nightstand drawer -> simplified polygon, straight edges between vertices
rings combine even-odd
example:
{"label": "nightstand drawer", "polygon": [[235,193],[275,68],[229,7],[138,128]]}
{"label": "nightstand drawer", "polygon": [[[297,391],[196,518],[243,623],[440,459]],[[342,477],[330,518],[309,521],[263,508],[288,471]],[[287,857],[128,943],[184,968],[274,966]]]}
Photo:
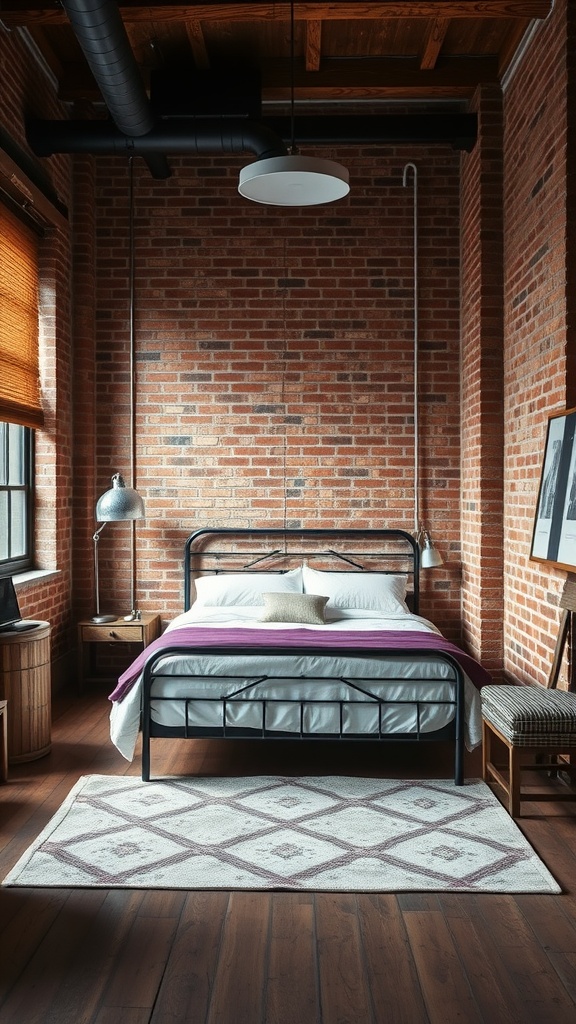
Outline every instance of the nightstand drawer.
{"label": "nightstand drawer", "polygon": [[82,642],[96,642],[100,643],[107,642],[127,642],[134,643],[143,641],[143,630],[141,625],[137,624],[118,624],[112,623],[105,626],[99,625],[89,626],[91,625],[82,626]]}

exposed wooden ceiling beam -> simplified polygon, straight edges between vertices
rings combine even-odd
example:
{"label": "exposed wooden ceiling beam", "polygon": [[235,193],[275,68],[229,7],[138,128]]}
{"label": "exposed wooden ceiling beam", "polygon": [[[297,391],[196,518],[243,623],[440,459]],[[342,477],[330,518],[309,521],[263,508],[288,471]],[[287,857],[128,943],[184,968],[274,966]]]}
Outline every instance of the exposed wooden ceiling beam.
{"label": "exposed wooden ceiling beam", "polygon": [[322,23],[319,21],[306,21],[306,27],[305,50],[305,63],[306,71],[318,71],[320,67],[321,55],[321,43]]}
{"label": "exposed wooden ceiling beam", "polygon": [[192,52],[196,68],[199,70],[208,70],[210,66],[210,60],[201,24],[198,20],[185,22],[185,27]]}
{"label": "exposed wooden ceiling beam", "polygon": [[420,63],[420,67],[424,70],[430,70],[434,68],[438,58],[451,20],[443,18],[437,19],[433,22],[427,35],[421,56]]}
{"label": "exposed wooden ceiling beam", "polygon": [[[338,2],[311,2],[300,0],[295,6],[295,19],[300,20],[379,20],[425,18],[440,19],[518,18],[541,19],[548,17],[553,5],[553,0],[386,0],[368,0],[364,3],[345,0]],[[195,3],[184,0],[167,4],[148,4],[131,0],[120,0],[119,7],[125,23],[196,21],[202,20],[246,22],[263,20],[270,21],[289,20],[290,4],[268,0],[238,4],[214,0]],[[68,22],[68,17],[61,7],[46,4],[46,0],[2,0],[0,19],[7,27],[40,24],[62,24]]]}
{"label": "exposed wooden ceiling beam", "polygon": [[34,219],[65,229],[69,227],[67,209],[54,192],[51,185],[23,152],[4,133],[0,132],[0,188]]}
{"label": "exposed wooden ceiling beam", "polygon": [[45,31],[40,27],[32,27],[29,31],[30,36],[42,56],[48,67],[57,80],[61,79],[64,73],[64,68],[60,60],[57,56],[52,45],[48,42]]}
{"label": "exposed wooden ceiling beam", "polygon": [[[294,75],[295,99],[300,100],[387,98],[462,97],[471,96],[479,81],[496,84],[498,71],[496,58],[441,58],[434,71],[434,79],[430,79],[430,72],[420,70],[418,59],[408,58],[402,61],[377,58],[368,60],[353,60],[323,59],[321,71],[308,72],[298,68]],[[99,90],[85,65],[69,65],[59,84],[59,100],[71,102],[81,99],[101,101]],[[291,85],[291,69],[288,61],[262,67],[262,100],[289,100]]]}
{"label": "exposed wooden ceiling beam", "polygon": [[503,75],[512,60],[521,41],[530,24],[528,19],[523,20],[519,19],[512,27],[508,36],[505,44],[499,55],[499,76]]}
{"label": "exposed wooden ceiling beam", "polygon": [[[312,73],[297,71],[294,77],[294,94],[296,100],[335,100],[397,98],[452,98],[471,97],[479,81],[496,84],[499,78],[496,58],[440,58],[431,81],[430,72],[421,70],[417,59],[408,58],[401,62],[377,58],[358,62],[324,58],[321,71]],[[290,98],[291,76],[290,68],[276,63],[272,69],[262,68],[262,100],[286,101]]]}

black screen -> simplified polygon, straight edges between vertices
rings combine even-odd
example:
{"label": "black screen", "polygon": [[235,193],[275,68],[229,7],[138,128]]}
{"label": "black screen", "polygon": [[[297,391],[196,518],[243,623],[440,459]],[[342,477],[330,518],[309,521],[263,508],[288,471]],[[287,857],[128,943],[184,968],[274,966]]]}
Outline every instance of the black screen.
{"label": "black screen", "polygon": [[8,577],[4,578],[0,578],[0,629],[21,619],[17,597],[12,578]]}

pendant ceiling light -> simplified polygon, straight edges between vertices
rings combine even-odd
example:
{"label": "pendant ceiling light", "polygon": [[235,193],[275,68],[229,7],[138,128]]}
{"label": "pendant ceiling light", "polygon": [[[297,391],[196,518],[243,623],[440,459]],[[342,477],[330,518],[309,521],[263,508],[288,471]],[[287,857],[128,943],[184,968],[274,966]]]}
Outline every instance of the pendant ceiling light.
{"label": "pendant ceiling light", "polygon": [[288,154],[256,161],[242,169],[240,173],[238,191],[243,197],[265,205],[300,207],[330,203],[345,197],[349,191],[349,174],[346,168],[334,161],[321,158],[300,156],[295,145],[294,116],[294,68],[295,64],[294,49],[295,43],[294,0],[290,2],[290,46],[291,92],[290,110],[291,122],[291,146]]}

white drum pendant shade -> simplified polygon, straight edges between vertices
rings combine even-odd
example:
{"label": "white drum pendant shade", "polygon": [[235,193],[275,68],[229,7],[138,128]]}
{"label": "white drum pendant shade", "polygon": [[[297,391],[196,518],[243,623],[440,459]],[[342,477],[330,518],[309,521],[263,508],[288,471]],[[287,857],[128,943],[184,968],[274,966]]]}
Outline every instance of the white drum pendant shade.
{"label": "white drum pendant shade", "polygon": [[286,155],[256,161],[243,168],[240,173],[238,191],[243,197],[265,205],[300,207],[330,203],[345,197],[349,191],[349,174],[346,168],[332,160],[296,155]]}

